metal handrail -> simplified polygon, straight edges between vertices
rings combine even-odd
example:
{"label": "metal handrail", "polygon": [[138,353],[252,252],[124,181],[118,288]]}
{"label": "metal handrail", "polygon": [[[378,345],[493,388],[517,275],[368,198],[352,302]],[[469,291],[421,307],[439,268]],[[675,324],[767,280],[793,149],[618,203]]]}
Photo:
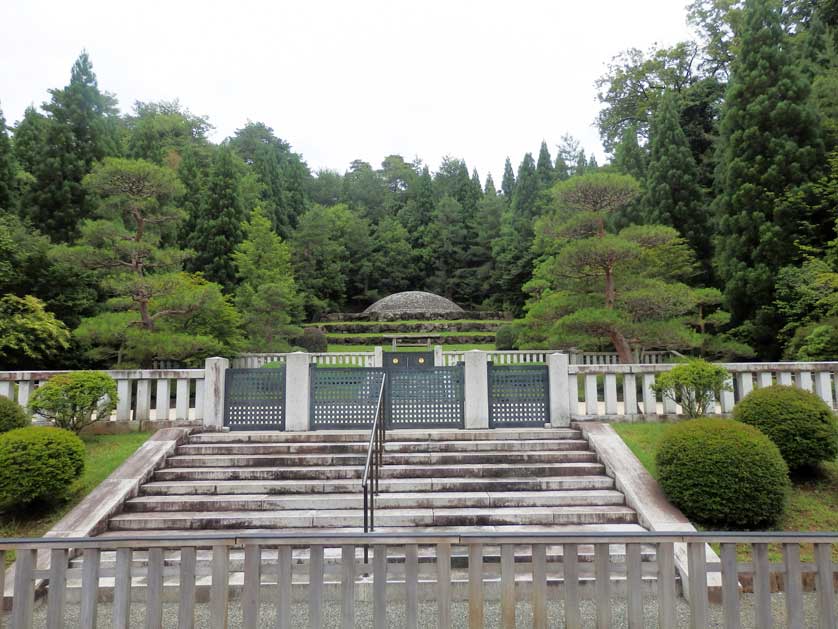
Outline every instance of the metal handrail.
{"label": "metal handrail", "polygon": [[381,419],[382,413],[382,404],[386,378],[386,374],[382,372],[382,376],[375,414],[369,440],[366,461],[362,481],[364,512],[364,534],[374,530],[374,505],[375,497],[379,492],[380,469],[383,464],[383,452],[386,435],[385,421]]}

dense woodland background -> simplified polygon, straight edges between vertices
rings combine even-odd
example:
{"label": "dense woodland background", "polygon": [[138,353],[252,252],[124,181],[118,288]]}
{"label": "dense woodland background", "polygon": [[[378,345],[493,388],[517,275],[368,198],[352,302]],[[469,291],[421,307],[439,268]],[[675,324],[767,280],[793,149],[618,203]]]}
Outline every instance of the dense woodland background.
{"label": "dense woodland background", "polygon": [[210,354],[249,350],[285,350],[293,345],[301,324],[329,312],[358,310],[386,294],[409,289],[431,290],[475,309],[505,310],[514,314],[517,345],[613,349],[625,355],[640,348],[670,348],[724,359],[834,359],[838,354],[838,0],[695,0],[686,10],[697,37],[668,48],[624,51],[596,81],[601,108],[595,119],[611,161],[601,166],[568,134],[561,144],[507,159],[502,180],[484,179],[461,159],[449,156],[436,166],[390,154],[377,165],[355,160],[345,172],[311,171],[302,156],[265,124],[249,121],[219,145],[210,142],[211,122],[177,102],[136,102],[131,114],[119,114],[116,98],[98,85],[91,60],[84,52],[72,67],[69,83],[9,128],[0,114],[0,358],[3,368],[100,365],[147,366],[162,358],[194,365]]}

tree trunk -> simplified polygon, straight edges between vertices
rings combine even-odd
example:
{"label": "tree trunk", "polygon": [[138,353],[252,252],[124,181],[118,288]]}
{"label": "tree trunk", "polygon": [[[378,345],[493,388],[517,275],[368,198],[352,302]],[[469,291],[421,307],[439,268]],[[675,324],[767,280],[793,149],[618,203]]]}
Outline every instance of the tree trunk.
{"label": "tree trunk", "polygon": [[618,354],[621,364],[631,364],[633,360],[631,347],[626,338],[619,331],[615,330],[610,333],[610,337],[615,349]]}

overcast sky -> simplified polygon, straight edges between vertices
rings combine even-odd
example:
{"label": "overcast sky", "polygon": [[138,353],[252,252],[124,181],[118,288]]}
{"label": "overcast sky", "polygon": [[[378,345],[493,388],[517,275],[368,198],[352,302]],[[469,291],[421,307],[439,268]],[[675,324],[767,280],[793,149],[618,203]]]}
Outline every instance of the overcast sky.
{"label": "overcast sky", "polygon": [[101,88],[116,95],[124,112],[135,102],[178,99],[194,113],[208,116],[216,129],[212,138],[218,142],[249,120],[265,122],[302,154],[312,169],[331,168],[343,172],[356,157],[378,166],[385,155],[397,153],[408,159],[418,156],[435,169],[445,154],[463,158],[483,176],[490,170],[498,183],[507,154],[516,166],[526,151],[537,152],[541,139],[547,140],[552,155],[561,136],[569,131],[600,158],[604,156],[593,121],[598,107],[593,83],[613,56],[625,48],[673,44],[689,35],[682,0],[486,0],[482,1],[388,0],[225,1],[3,0],[0,4],[0,103],[10,124],[20,118],[26,106],[46,101],[48,88],[66,85],[72,63],[84,47],[89,51]]}

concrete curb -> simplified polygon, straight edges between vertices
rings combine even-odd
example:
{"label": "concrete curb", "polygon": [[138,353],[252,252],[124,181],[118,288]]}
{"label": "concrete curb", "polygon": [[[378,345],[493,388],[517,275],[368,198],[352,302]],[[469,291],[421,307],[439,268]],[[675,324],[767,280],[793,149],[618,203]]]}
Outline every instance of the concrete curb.
{"label": "concrete curb", "polygon": [[[658,484],[611,426],[600,422],[577,422],[577,426],[606,469],[606,473],[614,479],[617,487],[626,497],[626,503],[636,511],[641,525],[653,532],[695,532],[695,528],[679,509],[669,503]],[[675,561],[682,583],[683,593],[686,599],[689,594],[689,580],[687,550],[686,544],[675,544]],[[721,601],[721,573],[707,573],[708,593],[711,601]],[[716,564],[720,562],[719,556],[706,544],[706,562]]]}
{"label": "concrete curb", "polygon": [[[196,428],[192,427],[160,429],[153,435],[50,530],[43,537],[84,537],[98,535],[105,530],[109,518],[120,510],[125,501],[137,495],[140,487],[174,453],[176,449]],[[3,599],[3,609],[11,609],[15,568],[14,563],[6,572]],[[37,554],[35,570],[45,570],[49,569],[50,550],[40,550]],[[36,582],[36,590],[44,584],[42,579]]]}

